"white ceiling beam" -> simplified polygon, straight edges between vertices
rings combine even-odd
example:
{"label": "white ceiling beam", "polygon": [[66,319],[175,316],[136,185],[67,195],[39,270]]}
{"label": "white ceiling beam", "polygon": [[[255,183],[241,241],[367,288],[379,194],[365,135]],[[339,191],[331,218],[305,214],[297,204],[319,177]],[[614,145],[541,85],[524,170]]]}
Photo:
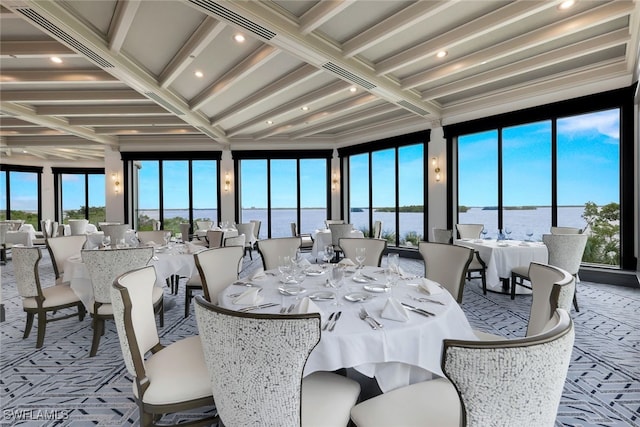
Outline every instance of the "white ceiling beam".
{"label": "white ceiling beam", "polygon": [[34,135],[62,135],[66,133],[64,131],[51,129],[47,127],[37,126],[26,127],[22,126],[18,127],[4,126],[0,130],[0,135],[5,136],[11,136]]}
{"label": "white ceiling beam", "polygon": [[112,52],[119,53],[133,22],[136,13],[140,5],[140,0],[121,0],[116,3],[114,15],[111,20],[111,24],[108,31],[109,47]]}
{"label": "white ceiling beam", "polygon": [[548,66],[623,44],[627,42],[630,37],[626,28],[557,49],[478,74],[427,90],[422,93],[424,99],[434,99],[502,80]]}
{"label": "white ceiling beam", "polygon": [[102,104],[100,105],[58,105],[52,106],[46,105],[36,107],[35,112],[40,115],[57,116],[98,116],[111,115],[113,116],[150,115],[172,114],[162,107],[156,104],[140,105],[106,105]]}
{"label": "white ceiling beam", "polygon": [[73,84],[80,84],[85,83],[89,84],[117,82],[117,78],[104,71],[92,69],[90,70],[4,70],[2,76],[0,76],[0,82],[5,85],[28,83],[36,84],[40,83]]}
{"label": "white ceiling beam", "polygon": [[39,91],[35,90],[10,90],[2,92],[2,100],[12,102],[40,102],[57,103],[97,101],[107,101],[123,102],[131,100],[138,101],[149,101],[146,97],[131,89],[123,89],[119,90],[43,90]]}
{"label": "white ceiling beam", "polygon": [[18,41],[2,40],[0,43],[0,58],[5,59],[14,57],[25,58],[48,58],[52,56],[65,57],[77,57],[81,56],[66,46],[54,40],[22,40]]}
{"label": "white ceiling beam", "polygon": [[526,17],[545,9],[556,6],[555,2],[547,1],[543,2],[523,0],[512,3],[460,26],[454,29],[383,60],[374,65],[377,75],[387,74],[425,58],[436,54],[439,50],[449,49],[491,32],[496,31],[503,27],[514,23]]}
{"label": "white ceiling beam", "polygon": [[618,18],[627,15],[633,8],[633,3],[627,2],[612,2],[583,13],[522,35],[473,53],[462,58],[402,79],[401,84],[403,89],[407,90],[429,82],[480,66],[482,62],[500,59],[566,36]]}
{"label": "white ceiling beam", "polygon": [[6,137],[6,145],[13,147],[25,147],[23,146],[40,147],[69,148],[74,148],[83,147],[83,149],[91,149],[104,151],[104,144],[94,144],[84,138],[71,135],[66,135],[62,136],[58,135],[46,136],[37,135],[37,136],[15,136]]}
{"label": "white ceiling beam", "polygon": [[281,50],[269,45],[263,45],[227,72],[220,78],[205,89],[191,100],[190,107],[194,110],[199,110],[206,104],[223,93],[235,84],[239,82],[244,78],[248,76],[261,66],[275,57]]}
{"label": "white ceiling beam", "polygon": [[434,16],[448,8],[455,6],[458,0],[447,1],[429,2],[424,1],[415,3],[366,30],[347,41],[343,44],[342,49],[344,57],[351,57],[402,32],[419,23]]}
{"label": "white ceiling beam", "polygon": [[93,127],[110,126],[162,126],[185,125],[185,122],[179,118],[172,115],[170,116],[152,116],[130,117],[105,117],[101,116],[85,117],[69,117],[68,120],[69,124],[73,126],[89,126]]}
{"label": "white ceiling beam", "polygon": [[150,126],[114,127],[99,127],[94,130],[98,134],[121,135],[130,135],[145,134],[149,135],[156,134],[171,134],[175,135],[194,134],[199,134],[200,131],[185,124],[184,126],[180,127],[158,126]]}
{"label": "white ceiling beam", "polygon": [[299,21],[299,26],[301,34],[308,34],[316,29],[351,5],[354,2],[343,0],[327,0],[319,2],[301,16]]}
{"label": "white ceiling beam", "polygon": [[183,72],[222,31],[226,25],[222,22],[216,20],[210,17],[206,17],[205,19],[172,59],[161,73],[159,77],[160,87],[167,88]]}

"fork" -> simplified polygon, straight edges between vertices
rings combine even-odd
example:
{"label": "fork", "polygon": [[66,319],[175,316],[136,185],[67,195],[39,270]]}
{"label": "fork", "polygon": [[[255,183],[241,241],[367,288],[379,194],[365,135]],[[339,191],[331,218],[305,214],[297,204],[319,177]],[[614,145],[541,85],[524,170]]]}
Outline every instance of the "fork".
{"label": "fork", "polygon": [[370,319],[375,325],[378,329],[383,328],[384,325],[379,322],[367,312],[367,310],[363,307],[362,306],[361,311],[367,319]]}

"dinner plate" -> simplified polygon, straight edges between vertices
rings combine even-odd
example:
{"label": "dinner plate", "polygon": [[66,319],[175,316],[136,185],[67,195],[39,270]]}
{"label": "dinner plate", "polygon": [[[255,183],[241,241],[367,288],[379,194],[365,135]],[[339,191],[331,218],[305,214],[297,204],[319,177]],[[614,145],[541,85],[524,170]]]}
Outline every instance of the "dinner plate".
{"label": "dinner plate", "polygon": [[319,291],[312,293],[309,295],[309,299],[316,301],[331,300],[335,298],[335,296],[333,292],[329,291]]}
{"label": "dinner plate", "polygon": [[500,243],[496,245],[499,247],[507,247],[510,245],[505,243],[504,243]]}
{"label": "dinner plate", "polygon": [[323,270],[306,270],[305,272],[307,276],[319,276],[323,274],[324,274],[325,271]]}
{"label": "dinner plate", "polygon": [[372,297],[373,296],[366,294],[368,293],[360,292],[354,292],[345,295],[344,298],[349,301],[354,302],[359,302],[364,301]]}
{"label": "dinner plate", "polygon": [[374,284],[370,285],[366,285],[362,287],[369,292],[381,293],[382,292],[387,292],[390,288],[385,285]]}
{"label": "dinner plate", "polygon": [[355,276],[351,278],[353,279],[352,280],[359,283],[368,283],[371,281],[361,276]]}
{"label": "dinner plate", "polygon": [[303,293],[306,292],[306,289],[300,286],[281,286],[277,288],[279,289],[278,290],[281,294],[289,296],[292,295],[298,295]]}

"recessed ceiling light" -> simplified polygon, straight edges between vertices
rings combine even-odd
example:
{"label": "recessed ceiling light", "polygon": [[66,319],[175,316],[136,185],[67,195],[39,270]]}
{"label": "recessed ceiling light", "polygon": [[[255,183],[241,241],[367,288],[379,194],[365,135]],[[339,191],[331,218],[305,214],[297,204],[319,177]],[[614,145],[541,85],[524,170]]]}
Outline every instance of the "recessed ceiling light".
{"label": "recessed ceiling light", "polygon": [[307,106],[303,106],[301,109],[304,111],[308,111],[309,109],[309,107]]}
{"label": "recessed ceiling light", "polygon": [[272,125],[273,123],[273,121],[272,120],[268,120],[265,122],[269,125]]}
{"label": "recessed ceiling light", "polygon": [[198,71],[194,71],[196,72],[194,73],[196,77],[201,78],[204,76],[203,72],[199,70],[196,70]]}
{"label": "recessed ceiling light", "polygon": [[445,58],[443,57],[447,56],[448,52],[443,50],[444,51],[439,51],[436,56],[439,58]]}
{"label": "recessed ceiling light", "polygon": [[570,8],[575,4],[575,0],[566,0],[562,2],[561,2],[559,6],[557,7],[561,10],[565,10]]}
{"label": "recessed ceiling light", "polygon": [[349,91],[353,93],[357,91],[357,88],[354,86],[353,86],[349,88]]}
{"label": "recessed ceiling light", "polygon": [[55,63],[62,63],[62,59],[58,57],[54,56],[50,58],[51,61]]}
{"label": "recessed ceiling light", "polygon": [[244,35],[240,34],[236,34],[235,36],[234,34],[234,40],[239,43],[241,43],[245,41],[245,39]]}

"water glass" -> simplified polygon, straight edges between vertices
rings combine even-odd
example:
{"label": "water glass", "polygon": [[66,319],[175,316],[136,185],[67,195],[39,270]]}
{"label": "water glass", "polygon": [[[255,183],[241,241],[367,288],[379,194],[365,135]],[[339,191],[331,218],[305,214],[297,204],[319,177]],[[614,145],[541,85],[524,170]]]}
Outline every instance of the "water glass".
{"label": "water glass", "polygon": [[111,245],[111,239],[109,235],[104,235],[102,239],[102,241],[103,247],[107,248],[108,247]]}
{"label": "water glass", "polygon": [[333,305],[339,306],[343,304],[342,299],[341,293],[339,291],[343,285],[344,271],[342,267],[335,266],[331,271],[329,275],[329,283],[332,287],[336,289],[335,293],[335,297]]}
{"label": "water glass", "polygon": [[332,245],[326,245],[324,249],[324,258],[325,262],[330,262],[332,261],[335,255],[335,251]]}
{"label": "water glass", "polygon": [[366,259],[366,248],[362,247],[357,247],[355,251],[356,259],[357,264],[358,262],[358,268],[361,269],[363,268],[363,263]]}
{"label": "water glass", "polygon": [[387,256],[387,263],[389,268],[393,271],[397,273],[399,268],[399,254],[397,253],[389,253]]}

